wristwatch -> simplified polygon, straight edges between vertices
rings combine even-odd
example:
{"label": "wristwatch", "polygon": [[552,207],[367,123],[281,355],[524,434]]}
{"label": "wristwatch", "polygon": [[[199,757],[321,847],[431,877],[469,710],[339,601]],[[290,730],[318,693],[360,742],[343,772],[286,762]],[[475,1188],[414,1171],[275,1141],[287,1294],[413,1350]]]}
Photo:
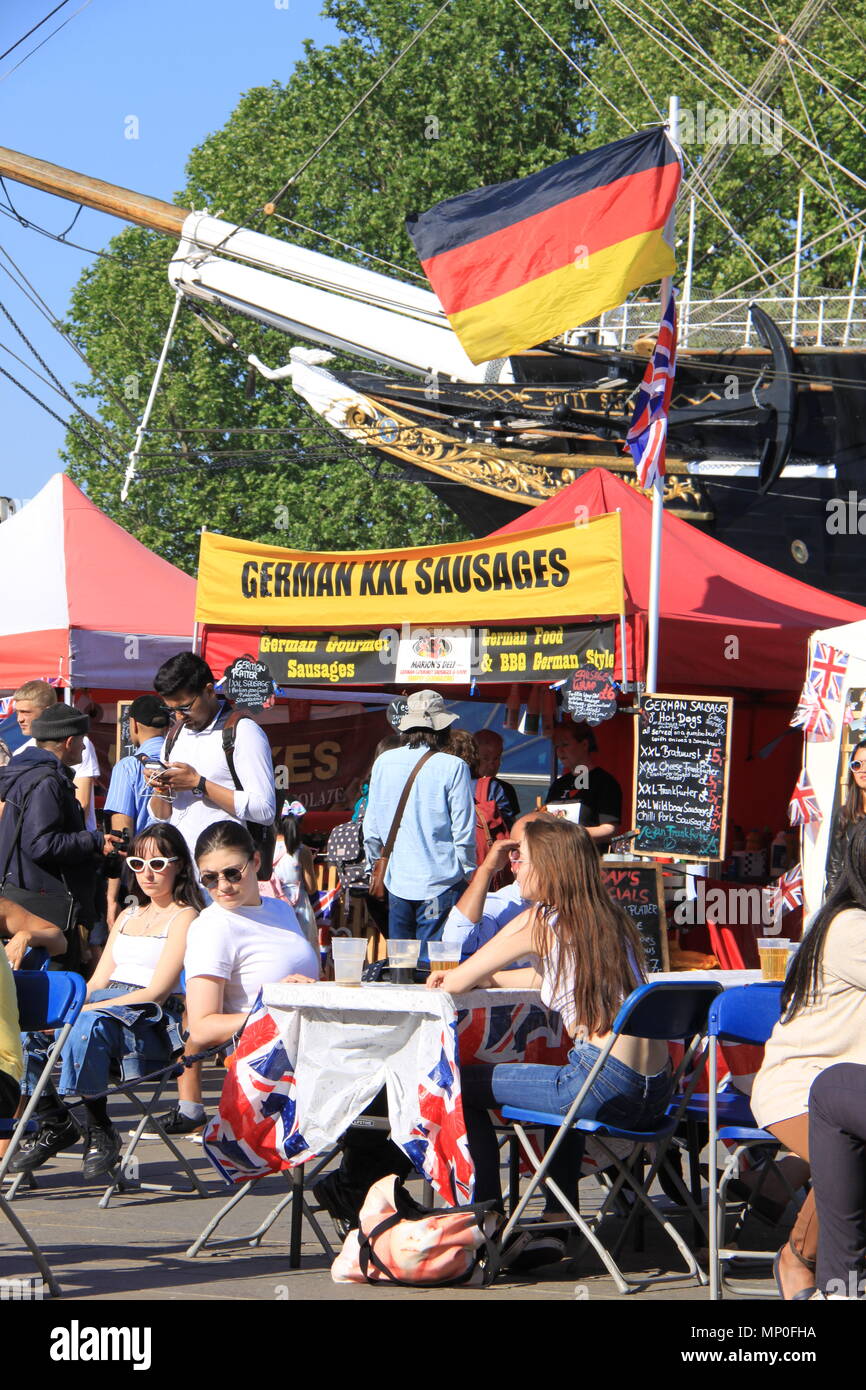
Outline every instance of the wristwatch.
{"label": "wristwatch", "polygon": [[193,795],[200,797],[204,796],[206,792],[206,778],[201,775],[196,785],[193,789]]}

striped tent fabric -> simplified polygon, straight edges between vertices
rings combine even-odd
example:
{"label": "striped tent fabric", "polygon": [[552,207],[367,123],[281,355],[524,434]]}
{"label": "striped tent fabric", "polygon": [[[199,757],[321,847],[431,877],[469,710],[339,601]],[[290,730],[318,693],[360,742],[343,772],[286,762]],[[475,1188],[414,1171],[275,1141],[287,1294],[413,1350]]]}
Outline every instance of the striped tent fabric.
{"label": "striped tent fabric", "polygon": [[663,232],[675,200],[681,177],[680,157],[661,126],[561,162],[524,178],[463,193],[407,220],[407,229],[425,272],[466,353],[475,364],[529,348],[620,305],[632,290],[673,273],[676,261]]}

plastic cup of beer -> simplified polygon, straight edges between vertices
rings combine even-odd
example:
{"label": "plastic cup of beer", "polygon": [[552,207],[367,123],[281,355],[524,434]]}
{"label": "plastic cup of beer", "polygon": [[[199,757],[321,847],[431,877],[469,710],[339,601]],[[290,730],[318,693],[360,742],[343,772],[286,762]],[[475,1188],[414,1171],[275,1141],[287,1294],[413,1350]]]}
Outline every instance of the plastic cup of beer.
{"label": "plastic cup of beer", "polygon": [[430,971],[447,971],[455,968],[460,964],[461,952],[461,946],[457,943],[448,943],[440,941],[433,941],[428,944]]}
{"label": "plastic cup of beer", "polygon": [[415,939],[389,939],[387,941],[387,951],[390,979],[393,984],[414,984],[421,943]]}
{"label": "plastic cup of beer", "polygon": [[778,937],[758,938],[758,948],[762,977],[766,981],[777,981],[785,979],[787,971],[791,943],[789,939]]}
{"label": "plastic cup of beer", "polygon": [[331,946],[334,965],[334,984],[346,987],[360,987],[363,968],[366,960],[368,942],[365,938],[343,937],[332,937]]}

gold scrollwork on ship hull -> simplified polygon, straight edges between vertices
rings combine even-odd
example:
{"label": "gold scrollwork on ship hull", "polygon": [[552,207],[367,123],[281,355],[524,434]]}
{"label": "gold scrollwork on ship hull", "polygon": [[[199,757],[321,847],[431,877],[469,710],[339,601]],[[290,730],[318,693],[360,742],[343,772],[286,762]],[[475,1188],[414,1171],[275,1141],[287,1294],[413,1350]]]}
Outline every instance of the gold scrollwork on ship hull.
{"label": "gold scrollwork on ship hull", "polygon": [[[384,412],[375,401],[365,397],[363,406],[355,405],[346,411],[343,427],[361,442],[400,462],[408,463],[480,491],[537,505],[577,479],[589,467],[603,466],[617,473],[627,484],[642,492],[628,462],[612,456],[557,455],[545,456],[545,464],[530,461],[522,451],[498,449],[490,445],[464,443],[407,420],[392,409]],[[689,520],[712,520],[714,516],[703,488],[687,476],[666,476],[664,505]]]}

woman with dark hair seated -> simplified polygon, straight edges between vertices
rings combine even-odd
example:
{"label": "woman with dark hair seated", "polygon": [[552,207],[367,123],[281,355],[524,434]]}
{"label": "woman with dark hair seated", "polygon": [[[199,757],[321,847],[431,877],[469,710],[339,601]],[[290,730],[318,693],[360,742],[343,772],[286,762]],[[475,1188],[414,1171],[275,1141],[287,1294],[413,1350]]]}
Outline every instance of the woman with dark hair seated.
{"label": "woman with dark hair seated", "polygon": [[188,929],[203,904],[182,835],[168,824],[153,823],[134,838],[126,862],[133,879],[125,910],[119,914],[89,985],[84,1008],[61,1053],[62,1069],[57,1091],[49,1084],[36,1109],[42,1126],[31,1142],[25,1142],[11,1164],[12,1171],[31,1171],[59,1152],[74,1146],[81,1136],[80,1125],[60,1097],[81,1096],[87,1116],[83,1176],[93,1178],[110,1172],[116,1165],[121,1146],[120,1137],[109,1117],[106,1098],[113,1067],[119,1066],[126,1081],[160,1069],[182,1046],[180,1027],[183,1003],[178,994]]}
{"label": "woman with dark hair seated", "polygon": [[196,1052],[227,1042],[241,1029],[262,985],[279,981],[310,982],[319,978],[319,956],[307,940],[291,906],[286,901],[261,897],[257,873],[260,859],[246,828],[235,820],[215,822],[203,831],[197,842],[195,854],[201,885],[213,898],[190,930],[186,951],[187,1013],[190,1036],[187,1051]]}
{"label": "woman with dark hair seated", "polygon": [[[810,1162],[809,1101],[811,1086],[825,1069],[842,1062],[866,1064],[866,819],[858,819],[846,841],[841,876],[805,936],[787,976],[782,994],[782,1015],[766,1046],[764,1061],[753,1085],[752,1110],[759,1125],[771,1131],[790,1151]],[[776,1280],[783,1298],[790,1300],[809,1298],[814,1291],[818,1229],[813,1192],[809,1194],[801,1209],[789,1239],[775,1259]]]}
{"label": "woman with dark hair seated", "polygon": [[844,803],[837,812],[832,827],[826,871],[826,881],[827,893],[832,892],[840,876],[844,862],[845,846],[858,822],[866,815],[866,739],[861,739],[852,752],[849,767],[851,777]]}

